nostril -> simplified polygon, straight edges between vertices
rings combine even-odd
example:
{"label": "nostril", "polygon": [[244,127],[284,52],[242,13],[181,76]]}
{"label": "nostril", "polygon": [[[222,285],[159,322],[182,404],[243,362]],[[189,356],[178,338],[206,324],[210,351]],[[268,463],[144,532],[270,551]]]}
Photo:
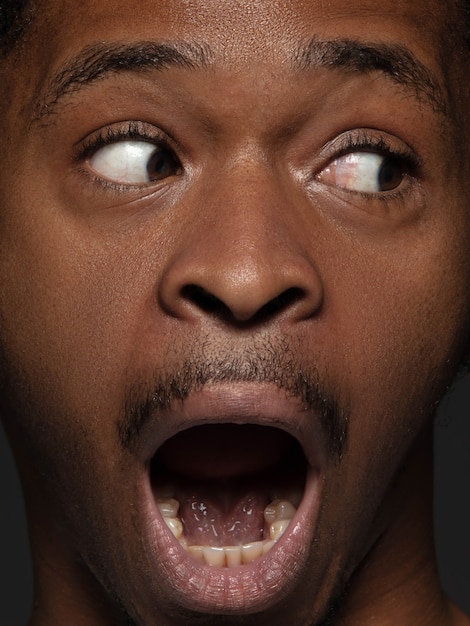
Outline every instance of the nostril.
{"label": "nostril", "polygon": [[206,313],[219,316],[223,318],[231,317],[231,312],[228,306],[221,300],[219,298],[200,286],[195,284],[190,284],[184,286],[181,290],[181,296],[186,300],[190,302]]}
{"label": "nostril", "polygon": [[281,313],[285,309],[293,307],[297,302],[306,297],[303,289],[293,287],[288,289],[287,289],[277,296],[272,299],[261,307],[254,316],[258,322]]}
{"label": "nostril", "polygon": [[296,303],[302,301],[305,297],[304,289],[298,288],[289,288],[267,302],[256,310],[251,310],[250,315],[243,317],[236,311],[231,309],[224,301],[202,287],[195,284],[187,284],[181,290],[181,296],[188,302],[207,314],[217,317],[222,320],[228,321],[232,323],[236,322],[240,324],[257,324],[262,323],[277,315],[281,314],[284,310],[294,307]]}

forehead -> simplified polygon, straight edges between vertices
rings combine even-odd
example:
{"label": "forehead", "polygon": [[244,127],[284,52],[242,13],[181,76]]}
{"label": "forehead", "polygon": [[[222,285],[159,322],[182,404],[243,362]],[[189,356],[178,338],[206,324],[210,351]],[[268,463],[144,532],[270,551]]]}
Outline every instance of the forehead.
{"label": "forehead", "polygon": [[[460,78],[462,63],[450,62],[449,57],[456,46],[449,46],[449,37],[458,30],[452,25],[460,20],[455,3],[360,0],[226,0],[163,0],[157,3],[149,0],[141,0],[137,5],[129,0],[108,0],[98,3],[88,0],[78,3],[73,1],[37,0],[33,25],[28,34],[27,45],[21,48],[27,62],[14,66],[7,79],[12,80],[11,93],[17,96],[9,101],[10,113],[17,115],[15,100],[20,111],[33,111],[45,101],[54,99],[54,92],[64,77],[88,62],[87,52],[97,46],[101,54],[116,44],[123,45],[139,42],[163,42],[196,44],[213,68],[229,67],[244,75],[247,82],[255,80],[258,89],[262,89],[263,75],[271,79],[285,70],[292,70],[292,62],[303,55],[312,41],[351,41],[401,47],[411,54],[426,71],[415,81],[415,68],[404,67],[398,82],[410,75],[412,83],[432,98],[435,85],[445,96],[450,90],[448,84],[451,80],[449,69]],[[315,62],[323,54],[322,67],[334,64],[321,47],[314,47]],[[368,62],[383,72],[382,60],[369,57]],[[385,71],[392,79],[397,64],[393,61]],[[361,59],[356,55],[356,59],[349,67],[354,70],[360,69]]]}
{"label": "forehead", "polygon": [[451,30],[450,25],[455,17],[456,9],[450,3],[397,1],[392,3],[382,0],[274,0],[163,0],[157,3],[146,0],[136,3],[129,0],[108,0],[98,3],[88,0],[78,3],[71,0],[64,2],[52,0],[40,4],[37,13],[37,29],[44,57],[44,38],[46,29],[49,55],[61,54],[92,42],[107,39],[150,39],[157,37],[164,39],[196,39],[208,42],[224,61],[252,61],[254,56],[258,59],[283,56],[302,39],[308,39],[314,35],[324,37],[346,36],[385,41],[392,40],[415,45],[417,49],[443,40]]}

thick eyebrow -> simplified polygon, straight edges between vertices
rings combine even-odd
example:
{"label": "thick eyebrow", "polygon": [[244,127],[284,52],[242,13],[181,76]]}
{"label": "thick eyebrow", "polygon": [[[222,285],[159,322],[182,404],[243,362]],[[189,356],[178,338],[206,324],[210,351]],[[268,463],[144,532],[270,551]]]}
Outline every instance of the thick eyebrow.
{"label": "thick eyebrow", "polygon": [[308,43],[300,46],[294,53],[294,64],[299,70],[304,71],[317,68],[338,69],[355,73],[367,73],[380,72],[410,93],[419,101],[426,101],[435,111],[445,115],[447,110],[447,99],[437,79],[429,69],[411,53],[409,49],[402,45],[379,42],[364,42],[353,39],[323,40],[313,37]]}
{"label": "thick eyebrow", "polygon": [[114,44],[110,45],[96,44],[88,46],[64,66],[53,77],[47,86],[45,94],[38,102],[36,121],[53,113],[56,106],[63,97],[80,89],[111,74],[129,71],[159,70],[171,67],[178,67],[190,69],[196,69],[207,66],[210,62],[211,55],[208,47],[203,45],[190,43],[160,43],[143,41],[136,44]]}
{"label": "thick eyebrow", "polygon": [[[58,71],[46,87],[45,95],[37,99],[36,121],[52,114],[63,97],[112,74],[128,71],[134,72],[178,67],[193,70],[209,66],[214,58],[208,45],[188,42],[161,43],[144,41],[136,43],[96,44],[88,46]],[[375,72],[382,73],[403,88],[421,102],[426,101],[436,111],[445,115],[447,108],[445,96],[432,72],[405,47],[397,44],[377,43],[366,43],[353,39],[323,40],[313,37],[308,43],[300,45],[292,54],[294,67],[298,70],[305,71],[319,68],[334,69],[365,74]]]}

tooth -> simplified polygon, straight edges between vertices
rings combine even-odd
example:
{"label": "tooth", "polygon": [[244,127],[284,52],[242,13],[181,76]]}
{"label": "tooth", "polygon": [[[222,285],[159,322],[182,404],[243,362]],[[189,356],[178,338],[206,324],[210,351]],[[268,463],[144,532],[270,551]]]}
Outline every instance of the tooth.
{"label": "tooth", "polygon": [[176,499],[172,498],[158,498],[156,501],[158,509],[163,517],[168,518],[176,518],[178,513],[179,507],[179,503]]}
{"label": "tooth", "polygon": [[207,546],[203,546],[203,556],[206,564],[210,566],[221,567],[225,567],[225,551],[223,547]]}
{"label": "tooth", "polygon": [[278,538],[282,535],[290,520],[281,520],[272,524],[277,528],[276,532],[279,536],[274,539],[272,539],[249,543],[242,546],[226,546],[220,547],[196,545],[188,546],[184,538],[179,541],[194,560],[211,566],[232,568],[237,567],[243,564],[248,564],[258,559],[272,549]]}
{"label": "tooth", "polygon": [[266,540],[264,541],[263,542],[263,547],[262,552],[263,556],[265,554],[275,545],[276,541],[272,540]]}
{"label": "tooth", "polygon": [[289,519],[285,519],[281,520],[275,520],[270,526],[270,538],[276,542],[283,534],[289,525],[291,520]]}
{"label": "tooth", "polygon": [[195,546],[190,546],[188,547],[188,551],[192,558],[200,562],[204,563],[203,546],[199,546],[193,545]]}
{"label": "tooth", "polygon": [[235,567],[241,565],[242,557],[242,550],[241,546],[226,546],[225,549],[226,559],[226,563],[227,567]]}
{"label": "tooth", "polygon": [[271,523],[277,520],[286,519],[291,519],[294,517],[296,510],[292,503],[287,500],[275,500],[268,504],[264,510],[264,515],[266,523]]}
{"label": "tooth", "polygon": [[281,488],[277,491],[272,493],[272,500],[281,500],[290,502],[297,510],[303,497],[303,490],[296,488]]}
{"label": "tooth", "polygon": [[182,522],[178,518],[168,517],[163,517],[164,520],[170,530],[176,539],[180,539],[183,533],[183,529]]}
{"label": "tooth", "polygon": [[267,523],[272,523],[276,518],[276,513],[275,502],[277,502],[278,501],[274,501],[266,506],[264,510],[264,518]]}
{"label": "tooth", "polygon": [[242,558],[242,563],[247,564],[257,559],[262,555],[263,544],[262,540],[257,542],[255,542],[243,545],[241,548]]}

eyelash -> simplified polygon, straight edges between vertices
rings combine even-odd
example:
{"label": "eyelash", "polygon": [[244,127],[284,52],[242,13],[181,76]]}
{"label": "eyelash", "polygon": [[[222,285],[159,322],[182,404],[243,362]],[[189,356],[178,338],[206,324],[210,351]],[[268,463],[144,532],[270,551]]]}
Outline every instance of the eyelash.
{"label": "eyelash", "polygon": [[[177,150],[166,134],[155,127],[151,126],[139,121],[129,121],[124,125],[107,127],[100,129],[90,137],[87,138],[80,143],[74,155],[74,159],[75,163],[80,164],[86,162],[88,158],[101,148],[120,141],[141,141],[151,143],[156,147],[168,150],[173,153],[178,162]],[[89,169],[83,170],[87,176],[92,178],[102,186],[108,189],[113,189],[117,191],[124,191],[136,185],[120,184],[106,180],[97,175],[92,173]]]}
{"label": "eyelash", "polygon": [[125,127],[107,127],[98,131],[90,138],[88,138],[81,143],[76,159],[77,161],[84,160],[100,148],[119,141],[132,140],[149,142],[167,149],[173,150],[167,136],[162,132],[155,129],[150,133],[148,130],[147,125],[141,122],[133,121],[129,121]]}
{"label": "eyelash", "polygon": [[[398,147],[393,146],[382,137],[374,136],[371,131],[364,130],[362,131],[350,131],[341,136],[335,148],[335,155],[327,161],[330,163],[354,152],[373,153],[396,160],[401,167],[405,175],[416,179],[421,169],[421,161],[410,146]],[[80,163],[84,162],[99,149],[113,143],[132,140],[148,142],[172,152],[178,161],[175,148],[165,133],[151,126],[139,121],[129,121],[123,126],[112,126],[101,129],[81,143],[75,155],[75,162]],[[367,200],[378,200],[386,202],[402,199],[410,190],[401,186],[397,190],[386,192],[375,193],[347,190],[342,190],[348,194],[353,194]],[[108,181],[86,170],[87,175],[90,176],[104,187],[118,190],[127,190],[129,186]]]}
{"label": "eyelash", "polygon": [[[355,152],[370,153],[374,153],[384,157],[394,159],[402,168],[404,175],[415,179],[419,178],[422,166],[421,160],[412,148],[406,145],[398,147],[394,146],[382,137],[374,136],[371,131],[363,130],[358,133],[358,131],[350,131],[344,135],[339,140],[339,144],[335,146],[335,151],[334,156],[329,159],[327,163],[331,163],[347,155]],[[342,190],[346,193],[357,195],[367,200],[379,200],[385,202],[392,200],[402,199],[410,189],[404,189],[401,187],[396,190],[385,192],[375,193],[346,190]]]}
{"label": "eyelash", "polygon": [[421,166],[420,160],[414,151],[408,146],[401,148],[397,148],[392,146],[381,137],[374,137],[364,130],[359,135],[350,133],[346,135],[340,144],[338,158],[348,153],[357,151],[362,152],[373,152],[394,158],[402,162],[406,168],[416,172]]}

